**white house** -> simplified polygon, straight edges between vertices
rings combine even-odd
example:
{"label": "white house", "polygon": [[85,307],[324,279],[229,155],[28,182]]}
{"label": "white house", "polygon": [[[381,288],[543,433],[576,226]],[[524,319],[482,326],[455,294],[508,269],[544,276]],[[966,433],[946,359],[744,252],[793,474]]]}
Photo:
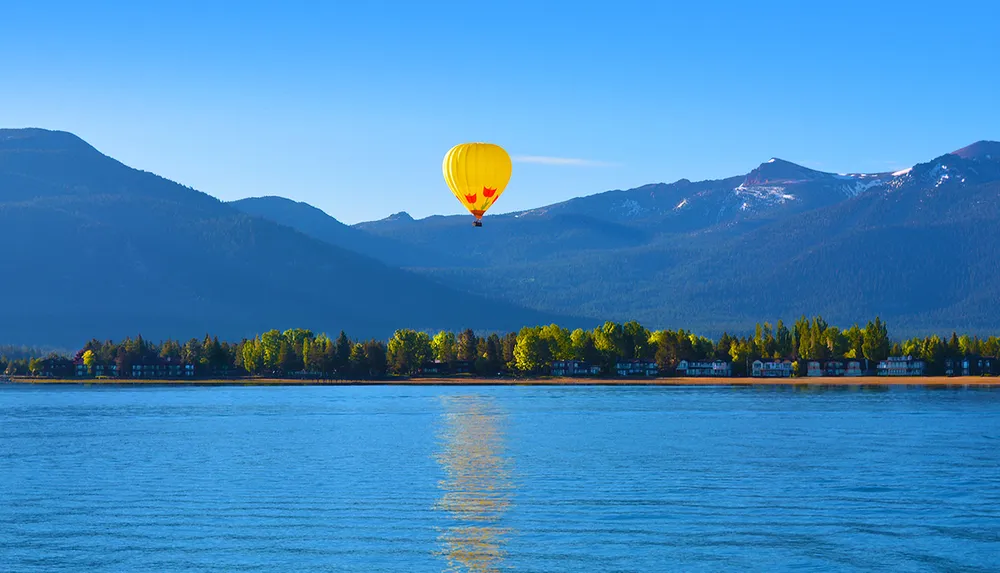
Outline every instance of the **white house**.
{"label": "white house", "polygon": [[681,360],[678,364],[676,368],[677,375],[683,377],[730,377],[732,373],[731,363],[722,360],[708,361],[693,361]]}

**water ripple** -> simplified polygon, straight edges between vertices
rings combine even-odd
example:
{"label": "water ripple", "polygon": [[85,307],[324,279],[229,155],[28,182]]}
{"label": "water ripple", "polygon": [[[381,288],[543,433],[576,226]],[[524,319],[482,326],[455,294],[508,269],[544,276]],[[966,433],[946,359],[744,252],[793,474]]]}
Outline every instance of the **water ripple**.
{"label": "water ripple", "polygon": [[602,571],[718,570],[905,571],[997,571],[1000,563],[1000,392],[976,388],[944,391],[916,388],[599,388],[36,388],[0,387],[0,571]]}

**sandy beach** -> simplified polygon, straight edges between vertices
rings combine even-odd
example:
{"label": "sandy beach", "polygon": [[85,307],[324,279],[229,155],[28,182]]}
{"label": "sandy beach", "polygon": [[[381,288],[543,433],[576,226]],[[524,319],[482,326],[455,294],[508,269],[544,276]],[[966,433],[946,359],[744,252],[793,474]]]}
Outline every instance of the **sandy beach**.
{"label": "sandy beach", "polygon": [[770,386],[774,385],[795,386],[883,386],[896,385],[919,386],[1000,386],[1000,377],[871,377],[760,378],[684,378],[672,377],[616,379],[568,378],[476,378],[472,377],[391,379],[387,380],[334,380],[255,378],[229,379],[198,379],[194,380],[176,379],[153,380],[133,379],[55,379],[20,377],[12,379],[11,383],[56,385],[115,386],[330,386],[357,385],[478,386]]}

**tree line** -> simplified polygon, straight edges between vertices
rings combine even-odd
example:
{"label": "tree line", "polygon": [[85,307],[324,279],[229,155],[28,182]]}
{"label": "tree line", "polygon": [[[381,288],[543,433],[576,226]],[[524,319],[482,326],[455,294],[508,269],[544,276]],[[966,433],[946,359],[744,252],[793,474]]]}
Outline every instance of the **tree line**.
{"label": "tree line", "polygon": [[334,338],[305,329],[271,330],[233,344],[209,335],[184,342],[170,340],[154,343],[139,336],[118,342],[91,340],[71,357],[55,353],[39,357],[23,350],[17,357],[0,356],[0,372],[10,375],[44,374],[59,377],[74,376],[80,363],[87,373],[109,372],[112,365],[116,376],[130,377],[134,365],[159,364],[193,365],[197,377],[263,376],[338,379],[369,379],[426,374],[429,364],[440,368],[442,374],[458,370],[479,376],[546,375],[555,360],[578,360],[598,366],[603,375],[613,375],[620,360],[654,360],[662,372],[671,374],[680,361],[722,360],[732,363],[734,376],[745,375],[754,359],[777,359],[795,361],[800,374],[807,360],[866,359],[875,363],[892,355],[910,355],[926,362],[929,375],[944,373],[946,359],[969,355],[1000,356],[1000,339],[953,334],[946,339],[935,335],[892,342],[886,325],[880,318],[842,330],[819,317],[802,317],[789,327],[782,322],[757,324],[752,335],[732,336],[725,332],[715,340],[681,329],[651,331],[635,321],[620,323],[610,321],[592,330],[571,330],[555,325],[524,327],[519,332],[479,334],[471,330],[433,334],[409,329],[397,330],[389,340],[353,340],[344,331]]}

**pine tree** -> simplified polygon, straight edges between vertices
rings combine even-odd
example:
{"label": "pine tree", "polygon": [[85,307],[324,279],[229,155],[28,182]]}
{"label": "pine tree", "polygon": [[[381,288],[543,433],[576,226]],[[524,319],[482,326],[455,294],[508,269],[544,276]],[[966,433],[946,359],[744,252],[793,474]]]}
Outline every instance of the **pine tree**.
{"label": "pine tree", "polygon": [[457,359],[463,361],[474,361],[476,356],[477,338],[472,329],[467,329],[458,335],[457,344]]}

